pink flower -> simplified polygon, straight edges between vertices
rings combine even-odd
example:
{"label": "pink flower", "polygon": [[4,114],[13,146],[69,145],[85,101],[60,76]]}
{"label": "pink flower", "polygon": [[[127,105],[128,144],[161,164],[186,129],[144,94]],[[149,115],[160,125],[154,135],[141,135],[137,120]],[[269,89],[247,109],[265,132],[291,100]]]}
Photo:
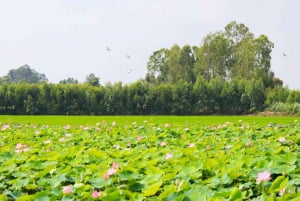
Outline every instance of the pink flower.
{"label": "pink flower", "polygon": [[166,142],[162,142],[161,141],[160,146],[166,146]]}
{"label": "pink flower", "polygon": [[10,125],[4,124],[3,123],[2,130],[3,131],[4,131],[10,128]]}
{"label": "pink flower", "polygon": [[280,190],[279,193],[280,196],[283,196],[286,190],[286,188],[284,188]]}
{"label": "pink flower", "polygon": [[110,169],[108,169],[107,172],[108,176],[114,175],[117,171],[116,169],[112,168]]}
{"label": "pink flower", "polygon": [[17,153],[26,152],[30,150],[28,146],[29,145],[24,144],[20,144],[20,143],[16,145],[15,153],[16,152]]}
{"label": "pink flower", "polygon": [[22,149],[23,147],[23,145],[19,143],[19,144],[16,145],[16,149]]}
{"label": "pink flower", "polygon": [[116,149],[120,149],[121,148],[120,145],[114,145],[112,146]]}
{"label": "pink flower", "polygon": [[107,173],[105,173],[103,177],[103,178],[107,180],[108,179],[110,175]]}
{"label": "pink flower", "polygon": [[63,194],[67,195],[72,193],[72,188],[69,186],[64,186],[63,189]]}
{"label": "pink flower", "polygon": [[65,138],[61,138],[60,137],[59,142],[64,142],[65,140]]}
{"label": "pink flower", "polygon": [[27,147],[24,147],[23,152],[26,152],[30,150],[29,147],[25,146]]}
{"label": "pink flower", "polygon": [[286,141],[285,137],[280,137],[279,139],[279,143],[280,142],[282,143]]}
{"label": "pink flower", "polygon": [[101,192],[100,192],[96,190],[93,191],[91,196],[93,197],[91,198],[95,198],[95,199],[101,196]]}
{"label": "pink flower", "polygon": [[262,172],[258,173],[258,175],[256,181],[258,183],[265,181],[267,181],[271,179],[271,173],[267,171]]}
{"label": "pink flower", "polygon": [[173,157],[174,156],[170,153],[168,153],[165,155],[165,159],[167,159],[167,160]]}
{"label": "pink flower", "polygon": [[112,166],[113,169],[117,170],[119,167],[118,163],[114,162]]}
{"label": "pink flower", "polygon": [[65,125],[63,128],[67,130],[71,128],[71,126],[69,125]]}
{"label": "pink flower", "polygon": [[253,145],[254,144],[250,141],[246,143],[246,146],[249,147]]}
{"label": "pink flower", "polygon": [[137,138],[137,141],[141,141],[142,139],[141,135],[140,137],[139,135]]}
{"label": "pink flower", "polygon": [[196,145],[194,143],[190,143],[188,147],[191,148],[192,148]]}

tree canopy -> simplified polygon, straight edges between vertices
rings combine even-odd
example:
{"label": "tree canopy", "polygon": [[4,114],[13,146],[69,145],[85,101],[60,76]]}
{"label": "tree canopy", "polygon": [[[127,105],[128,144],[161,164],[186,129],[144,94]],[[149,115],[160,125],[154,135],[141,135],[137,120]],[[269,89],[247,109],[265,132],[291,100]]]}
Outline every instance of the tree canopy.
{"label": "tree canopy", "polygon": [[175,83],[181,80],[194,83],[199,75],[203,77],[207,82],[214,78],[219,77],[224,80],[230,81],[236,78],[249,80],[253,79],[262,81],[266,88],[273,85],[274,75],[270,70],[271,53],[274,45],[264,34],[256,38],[254,36],[244,24],[239,24],[236,22],[232,22],[225,26],[224,30],[206,35],[199,46],[184,45],[182,48],[175,44],[170,49],[164,48],[153,52],[149,59],[147,66],[148,71],[145,78],[145,81],[159,83],[166,82]]}
{"label": "tree canopy", "polygon": [[48,81],[47,77],[43,74],[39,73],[33,69],[31,69],[29,65],[26,64],[16,69],[13,69],[9,71],[7,75],[1,78],[2,83],[3,82],[14,83],[23,83],[21,82],[30,83],[37,83],[46,82]]}

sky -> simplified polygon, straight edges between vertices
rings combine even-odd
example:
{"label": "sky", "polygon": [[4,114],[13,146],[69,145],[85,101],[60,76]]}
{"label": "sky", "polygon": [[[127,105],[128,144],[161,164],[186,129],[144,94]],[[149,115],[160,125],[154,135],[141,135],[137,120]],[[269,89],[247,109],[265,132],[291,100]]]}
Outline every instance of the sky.
{"label": "sky", "polygon": [[[61,80],[71,77],[83,82],[88,74],[93,73],[100,78],[100,83],[116,82],[131,83],[145,77],[147,70],[147,62],[149,57],[153,52],[162,48],[169,48],[175,44],[182,46],[188,44],[192,46],[201,44],[203,37],[210,33],[222,30],[229,22],[234,21],[245,24],[256,37],[262,34],[266,35],[275,46],[272,52],[271,70],[275,72],[275,76],[283,80],[284,85],[292,89],[300,89],[300,57],[298,49],[300,45],[300,27],[298,23],[300,16],[300,1],[296,0],[170,0],[35,0],[0,0],[0,76],[6,75],[10,69],[15,69],[27,64],[33,69],[40,73],[44,73],[50,82],[57,83]],[[106,47],[110,48],[109,52]]]}

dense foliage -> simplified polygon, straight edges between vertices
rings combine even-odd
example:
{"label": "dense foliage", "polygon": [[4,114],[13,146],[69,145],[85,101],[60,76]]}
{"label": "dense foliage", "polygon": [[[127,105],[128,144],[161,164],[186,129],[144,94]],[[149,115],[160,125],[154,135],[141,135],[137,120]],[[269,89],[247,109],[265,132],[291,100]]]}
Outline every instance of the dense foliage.
{"label": "dense foliage", "polygon": [[225,82],[219,79],[212,79],[209,83],[200,78],[195,84],[185,82],[181,82],[177,84],[166,83],[158,85],[154,85],[141,81],[128,85],[123,85],[119,83],[96,87],[86,84],[17,84],[6,84],[0,85],[0,113],[3,114],[203,114],[220,113],[239,114],[262,110],[265,102],[265,95],[261,82],[255,80],[249,81],[239,81]]}
{"label": "dense foliage", "polygon": [[0,84],[3,83],[38,83],[47,82],[48,80],[45,74],[43,74],[36,72],[33,68],[32,70],[28,64],[22,66],[17,69],[14,69],[10,70],[8,74],[2,77],[0,77]]}
{"label": "dense foliage", "polygon": [[167,82],[176,83],[180,80],[195,83],[198,76],[202,76],[207,81],[217,78],[228,81],[235,79],[251,80],[253,79],[262,81],[264,88],[272,87],[276,84],[282,84],[279,79],[274,77],[274,73],[270,69],[271,54],[274,44],[269,40],[267,36],[263,35],[256,38],[254,36],[244,24],[239,24],[234,21],[225,26],[224,31],[220,31],[215,33],[211,33],[204,37],[200,46],[192,46],[186,45],[182,47],[175,45],[169,49],[163,48],[154,52],[150,57],[148,63],[148,72],[145,79],[149,82],[160,83]]}
{"label": "dense foliage", "polygon": [[187,123],[180,125],[169,123],[156,124],[151,121],[119,123],[117,116],[114,121],[107,122],[103,120],[95,125],[69,126],[23,124],[17,123],[12,124],[0,123],[0,165],[0,200],[32,201],[81,200],[100,200],[104,201],[123,200],[141,201],[146,200],[185,201],[200,200],[228,200],[232,201],[243,200],[262,200],[297,201],[300,195],[300,165],[299,150],[300,140],[299,136],[300,128],[299,123],[295,122],[288,125],[272,124],[265,125],[249,124],[242,121],[230,122],[217,126],[203,126]]}

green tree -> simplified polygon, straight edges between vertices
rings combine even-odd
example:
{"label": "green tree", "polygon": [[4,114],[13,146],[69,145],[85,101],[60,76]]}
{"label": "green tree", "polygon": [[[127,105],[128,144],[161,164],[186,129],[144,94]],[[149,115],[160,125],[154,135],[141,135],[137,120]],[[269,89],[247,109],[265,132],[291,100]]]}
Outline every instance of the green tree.
{"label": "green tree", "polygon": [[78,80],[73,78],[66,78],[68,79],[64,79],[58,82],[61,84],[78,84]]}
{"label": "green tree", "polygon": [[209,34],[204,38],[202,42],[202,46],[198,47],[194,47],[196,56],[196,61],[194,69],[195,76],[200,75],[204,77],[208,81],[213,78],[220,76],[224,78],[222,79],[227,79],[230,65],[231,49],[229,41],[221,32],[216,32],[218,33]]}
{"label": "green tree", "polygon": [[168,54],[169,50],[165,48],[163,48],[159,50],[154,52],[149,58],[149,62],[148,60],[147,65],[148,72],[146,76],[146,81],[151,82],[156,82],[156,81],[160,83],[163,82],[167,82],[170,80],[169,77],[169,69],[167,65],[167,61],[169,60]]}
{"label": "green tree", "polygon": [[94,86],[100,86],[100,78],[95,76],[95,75],[96,74],[92,73],[88,75],[87,76],[85,82],[86,83],[89,85]]}
{"label": "green tree", "polygon": [[45,75],[46,74],[41,74],[30,68],[31,67],[27,65],[23,65],[17,69],[14,69],[10,70],[7,76],[8,83],[9,82],[13,82],[18,83],[22,82],[31,83],[36,83],[47,82],[48,80]]}

